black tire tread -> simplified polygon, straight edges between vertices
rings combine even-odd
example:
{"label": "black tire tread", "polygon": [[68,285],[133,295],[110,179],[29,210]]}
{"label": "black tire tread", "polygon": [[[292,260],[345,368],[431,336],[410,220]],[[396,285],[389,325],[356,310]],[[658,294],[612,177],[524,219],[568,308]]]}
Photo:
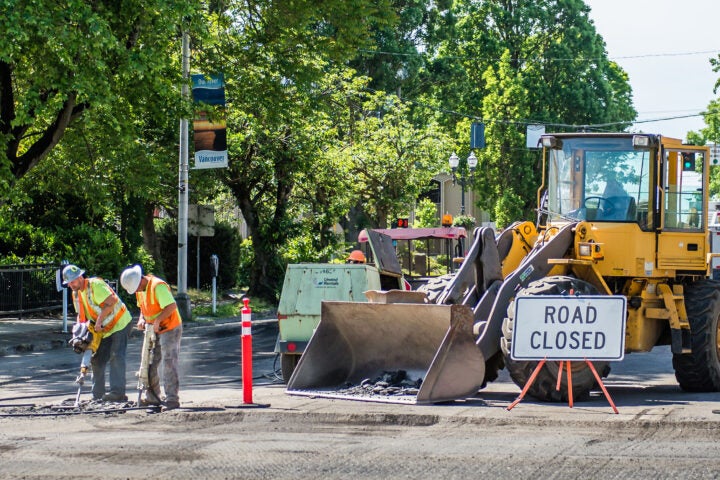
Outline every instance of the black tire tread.
{"label": "black tire tread", "polygon": [[718,348],[718,320],[720,316],[720,281],[705,279],[685,287],[685,304],[691,331],[691,354],[673,354],[673,366],[678,383],[683,390],[690,392],[715,392],[720,391],[720,362]]}

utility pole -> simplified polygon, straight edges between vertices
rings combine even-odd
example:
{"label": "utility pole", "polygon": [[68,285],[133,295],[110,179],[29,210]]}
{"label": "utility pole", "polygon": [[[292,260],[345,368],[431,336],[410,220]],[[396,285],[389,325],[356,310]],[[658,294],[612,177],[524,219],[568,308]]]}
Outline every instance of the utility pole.
{"label": "utility pole", "polygon": [[[187,244],[188,236],[187,232],[188,224],[188,197],[189,193],[188,178],[188,118],[180,119],[179,189],[178,213],[178,260],[177,291],[176,302],[182,319],[186,321],[191,319],[191,306],[189,297],[187,293],[187,256],[188,248]],[[184,28],[182,36],[182,73],[183,83],[181,89],[183,101],[187,101],[189,97],[189,64],[190,58],[189,35]]]}

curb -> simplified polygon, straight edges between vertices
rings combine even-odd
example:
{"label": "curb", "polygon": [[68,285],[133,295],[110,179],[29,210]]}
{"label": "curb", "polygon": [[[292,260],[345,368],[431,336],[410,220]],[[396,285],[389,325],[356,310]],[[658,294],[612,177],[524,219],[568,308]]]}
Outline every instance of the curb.
{"label": "curb", "polygon": [[69,348],[65,340],[57,339],[59,340],[51,340],[28,343],[20,343],[12,346],[0,347],[0,357],[12,355],[57,349],[64,348]]}

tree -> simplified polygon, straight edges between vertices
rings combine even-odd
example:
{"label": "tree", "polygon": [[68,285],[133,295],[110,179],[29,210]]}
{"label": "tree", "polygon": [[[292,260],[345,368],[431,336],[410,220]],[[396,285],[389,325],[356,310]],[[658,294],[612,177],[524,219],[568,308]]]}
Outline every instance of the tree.
{"label": "tree", "polygon": [[[212,16],[211,36],[203,40],[195,52],[197,62],[206,72],[223,71],[232,103],[228,117],[229,168],[216,174],[228,187],[237,201],[252,237],[253,259],[250,275],[250,294],[271,300],[275,299],[284,268],[280,249],[293,234],[297,224],[291,198],[302,178],[312,181],[320,180],[317,160],[335,135],[333,125],[328,122],[328,113],[337,107],[336,94],[346,83],[329,80],[337,75],[343,79],[342,64],[360,47],[369,45],[368,25],[386,22],[391,13],[386,2],[365,0],[317,2],[307,1],[260,3],[227,2],[225,13]],[[321,196],[332,191],[315,189]],[[307,187],[303,193],[314,191]],[[318,211],[314,206],[308,212]]]}
{"label": "tree", "polygon": [[[704,145],[708,143],[720,144],[720,100],[712,100],[708,105],[703,116],[706,127],[697,132],[688,132],[688,143],[695,145]],[[720,194],[720,169],[711,167],[710,172],[709,198],[717,198]],[[720,69],[719,65],[716,70]]]}
{"label": "tree", "polygon": [[406,213],[437,173],[443,169],[443,153],[449,150],[449,139],[436,125],[429,124],[423,128],[415,127],[410,120],[409,107],[393,95],[374,94],[364,103],[361,117],[356,121],[351,144],[346,151],[361,209],[370,219],[371,227],[387,228],[389,218]]}
{"label": "tree", "polygon": [[180,106],[176,92],[179,81],[179,68],[167,68],[176,61],[168,54],[177,42],[178,27],[186,20],[197,14],[201,1],[162,0],[117,2],[109,1],[69,0],[63,3],[52,0],[3,0],[1,15],[5,30],[0,39],[0,181],[6,188],[0,192],[0,201],[6,197],[11,186],[38,165],[60,143],[68,128],[90,109],[103,110],[109,128],[124,130],[136,120],[124,108],[142,99],[155,99],[144,106],[151,107],[155,115],[171,113]]}
{"label": "tree", "polygon": [[348,65],[370,80],[369,88],[375,91],[393,92],[400,97],[415,98],[420,92],[421,73],[425,67],[425,57],[419,53],[434,50],[440,38],[444,35],[443,30],[445,23],[444,12],[448,12],[452,2],[448,0],[435,1],[423,0],[392,0],[392,9],[395,13],[395,22],[372,25],[371,30],[375,45],[375,50],[360,50],[357,55]]}
{"label": "tree", "polygon": [[[536,156],[526,151],[524,137],[526,125],[533,123],[547,124],[553,130],[563,130],[598,124],[609,130],[621,130],[635,118],[627,76],[615,63],[608,61],[603,42],[588,17],[589,8],[580,0],[467,0],[456,3],[454,17],[457,22],[433,59],[428,72],[441,75],[447,80],[427,93],[439,101],[445,112],[461,112],[465,117],[486,122],[486,149],[476,153],[480,160],[476,181],[483,207],[494,213],[498,201],[504,195],[503,205],[520,205],[527,216],[535,203],[535,188],[540,178]],[[445,124],[461,127],[465,124],[456,116],[446,115]],[[523,185],[507,185],[506,178]],[[465,130],[462,136],[467,138],[469,130]]]}

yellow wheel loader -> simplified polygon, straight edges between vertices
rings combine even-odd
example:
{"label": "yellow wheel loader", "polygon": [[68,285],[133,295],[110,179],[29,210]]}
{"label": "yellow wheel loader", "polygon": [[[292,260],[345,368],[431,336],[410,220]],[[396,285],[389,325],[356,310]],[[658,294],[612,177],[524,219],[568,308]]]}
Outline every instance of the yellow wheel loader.
{"label": "yellow wheel loader", "polygon": [[[513,356],[513,333],[528,321],[526,308],[514,315],[518,298],[548,296],[544,301],[558,312],[584,297],[623,296],[622,352],[648,352],[658,345],[670,345],[676,378],[682,390],[697,392],[720,390],[720,282],[710,278],[710,261],[719,255],[712,252],[708,227],[709,147],[684,145],[680,140],[649,134],[609,133],[560,133],[543,135],[543,180],[538,190],[538,220],[519,222],[497,234],[489,228],[476,229],[473,242],[462,265],[441,291],[421,304],[323,302],[320,322],[288,384],[288,394],[360,399],[384,402],[433,403],[473,397],[505,367],[518,387],[524,387],[541,359],[525,360]],[[567,374],[556,388],[560,361],[547,361],[527,393],[544,401],[567,401]],[[597,381],[585,361],[571,361],[573,399],[586,397]],[[609,375],[609,362],[593,362],[601,376]]]}

